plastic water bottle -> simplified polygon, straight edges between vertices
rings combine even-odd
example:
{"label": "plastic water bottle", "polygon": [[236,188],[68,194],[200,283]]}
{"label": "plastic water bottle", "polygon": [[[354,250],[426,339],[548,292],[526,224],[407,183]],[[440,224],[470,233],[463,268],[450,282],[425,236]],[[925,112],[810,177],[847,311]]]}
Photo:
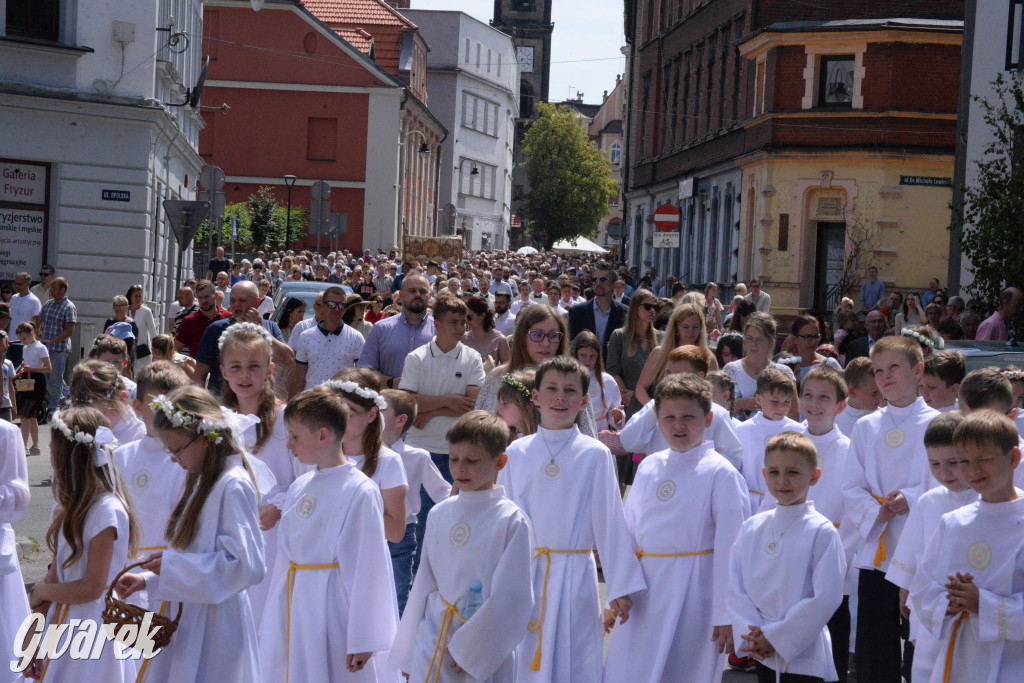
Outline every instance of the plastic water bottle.
{"label": "plastic water bottle", "polygon": [[463,611],[463,618],[468,621],[475,613],[483,603],[482,590],[482,583],[479,581],[472,581],[470,587],[465,599]]}

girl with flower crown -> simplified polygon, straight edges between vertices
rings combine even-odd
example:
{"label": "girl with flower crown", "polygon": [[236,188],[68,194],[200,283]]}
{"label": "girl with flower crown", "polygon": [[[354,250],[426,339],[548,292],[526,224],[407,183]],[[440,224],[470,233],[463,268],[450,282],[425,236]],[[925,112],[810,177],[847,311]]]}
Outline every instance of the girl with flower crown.
{"label": "girl with flower crown", "polygon": [[284,420],[284,406],[277,399],[274,383],[274,365],[272,361],[272,337],[262,326],[250,323],[239,323],[229,327],[219,340],[221,369],[225,384],[222,395],[223,405],[244,415],[252,415],[259,420],[241,435],[242,445],[251,456],[266,465],[275,477],[276,484],[267,491],[260,490],[260,522],[263,532],[268,569],[266,578],[248,591],[256,623],[259,627],[272,579],[271,575],[277,551],[277,523],[281,517],[288,488],[296,478],[310,469],[291,455],[287,447],[288,436]]}
{"label": "girl with flower crown", "polygon": [[531,435],[536,432],[539,421],[539,416],[537,408],[532,399],[535,372],[531,369],[524,369],[503,376],[497,394],[497,413],[513,431],[513,439]]}
{"label": "girl with flower crown", "polygon": [[404,538],[406,527],[405,498],[407,489],[407,479],[400,455],[383,445],[383,425],[380,413],[387,403],[379,394],[381,388],[374,372],[366,368],[359,368],[340,371],[326,384],[343,396],[349,411],[349,419],[343,439],[343,450],[347,457],[355,462],[361,471],[377,485],[383,497],[385,536],[392,543],[398,543]]}
{"label": "girl with flower crown", "polygon": [[63,653],[55,659],[37,659],[25,673],[30,678],[44,677],[50,683],[65,681],[76,683],[87,681],[121,682],[135,679],[135,664],[131,659],[118,660],[113,642],[105,642],[99,659],[73,658],[67,641],[74,638],[90,620],[98,630],[103,621],[102,614],[106,589],[134,554],[138,535],[133,509],[110,459],[110,451],[115,444],[108,422],[101,412],[91,407],[80,407],[51,416],[51,463],[53,470],[53,493],[56,503],[52,523],[47,532],[47,543],[54,556],[45,579],[35,585],[29,597],[32,610],[46,615],[47,625],[72,625],[76,619],[83,626],[65,629],[54,650]]}
{"label": "girl with flower crown", "polygon": [[117,369],[109,363],[97,360],[87,360],[75,367],[70,385],[70,396],[72,405],[76,407],[89,406],[97,409],[104,415],[117,441],[122,444],[130,443],[146,437],[145,424],[137,417],[129,404],[129,395],[121,376]]}
{"label": "girl with flower crown", "polygon": [[173,603],[183,603],[179,625],[168,646],[148,662],[143,681],[206,681],[214,683],[249,683],[260,680],[256,630],[247,590],[265,576],[264,544],[259,522],[258,497],[253,475],[226,413],[206,390],[196,386],[186,386],[153,400],[153,427],[173,459],[187,472],[184,490],[168,520],[165,534],[169,548],[151,555],[138,574],[124,574],[115,586],[124,597],[146,587],[151,600]]}

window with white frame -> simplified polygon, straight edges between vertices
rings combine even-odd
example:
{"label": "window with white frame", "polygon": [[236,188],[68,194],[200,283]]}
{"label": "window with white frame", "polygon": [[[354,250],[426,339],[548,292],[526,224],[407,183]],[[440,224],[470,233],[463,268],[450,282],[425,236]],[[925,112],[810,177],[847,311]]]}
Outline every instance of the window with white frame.
{"label": "window with white frame", "polygon": [[610,163],[614,165],[615,164],[619,164],[621,160],[621,145],[618,141],[612,144],[610,151]]}
{"label": "window with white frame", "polygon": [[463,98],[462,121],[460,125],[497,138],[499,109],[498,104],[464,91]]}
{"label": "window with white frame", "polygon": [[805,46],[806,62],[803,72],[805,91],[801,101],[801,109],[807,110],[821,107],[826,108],[841,108],[864,109],[863,84],[866,72],[863,62],[864,55],[867,46],[865,42],[838,42],[819,45],[809,45]]}
{"label": "window with white frame", "polygon": [[460,194],[489,199],[495,199],[495,182],[497,167],[467,158],[462,158],[459,165],[460,183]]}

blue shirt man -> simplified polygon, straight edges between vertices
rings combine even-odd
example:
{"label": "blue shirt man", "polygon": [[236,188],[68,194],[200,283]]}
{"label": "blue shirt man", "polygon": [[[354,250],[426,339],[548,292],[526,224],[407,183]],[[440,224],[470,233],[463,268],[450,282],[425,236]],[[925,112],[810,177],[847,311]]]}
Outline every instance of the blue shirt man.
{"label": "blue shirt man", "polygon": [[426,311],[430,295],[430,286],[425,276],[411,273],[403,277],[400,293],[403,313],[379,321],[371,328],[358,360],[358,366],[372,368],[387,376],[387,387],[397,388],[396,383],[401,376],[407,355],[430,341],[436,335],[433,318]]}
{"label": "blue shirt man", "polygon": [[880,302],[885,296],[885,284],[877,279],[878,271],[876,267],[873,266],[868,269],[868,280],[862,283],[860,296],[859,300],[864,310],[869,311],[877,309]]}

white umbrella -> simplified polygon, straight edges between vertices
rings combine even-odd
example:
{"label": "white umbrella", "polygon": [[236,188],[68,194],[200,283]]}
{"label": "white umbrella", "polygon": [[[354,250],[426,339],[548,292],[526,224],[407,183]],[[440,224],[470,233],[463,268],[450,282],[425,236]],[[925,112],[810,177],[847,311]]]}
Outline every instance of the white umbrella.
{"label": "white umbrella", "polygon": [[525,246],[518,249],[517,253],[526,255],[538,253],[537,249],[531,246]]}
{"label": "white umbrella", "polygon": [[555,243],[552,248],[553,251],[574,252],[585,252],[603,254],[609,253],[608,251],[585,237],[579,236],[570,241],[564,240]]}

